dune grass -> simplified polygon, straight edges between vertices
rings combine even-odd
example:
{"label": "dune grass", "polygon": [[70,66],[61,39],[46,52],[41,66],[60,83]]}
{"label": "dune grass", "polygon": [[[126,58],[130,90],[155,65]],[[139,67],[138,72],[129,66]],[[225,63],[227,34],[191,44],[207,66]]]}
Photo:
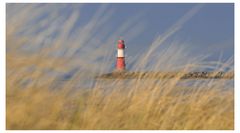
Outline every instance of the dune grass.
{"label": "dune grass", "polygon": [[[139,79],[131,80],[125,83],[120,79],[114,79],[108,80],[109,87],[105,88],[104,81],[100,80],[95,83],[90,89],[82,89],[72,90],[71,88],[79,82],[84,76],[78,76],[81,77],[67,82],[59,89],[51,89],[56,80],[47,74],[36,69],[31,72],[24,70],[27,66],[24,62],[31,65],[30,60],[20,60],[24,65],[20,65],[18,61],[21,57],[12,60],[8,58],[12,56],[7,54],[7,72],[8,73],[7,82],[7,114],[6,118],[7,122],[7,129],[110,129],[114,130],[129,129],[217,129],[234,129],[234,103],[233,90],[232,86],[227,85],[228,80],[222,79],[216,79],[219,81],[214,81],[214,79],[208,79],[203,83],[196,81],[190,86],[179,86],[178,83],[183,82],[180,75],[176,78],[172,79],[152,80],[143,80]],[[33,79],[26,85],[23,84],[26,79]],[[35,60],[31,63],[35,65]],[[44,62],[40,62],[42,67]],[[11,70],[15,72],[10,73]]]}
{"label": "dune grass", "polygon": [[201,84],[197,84],[191,88],[198,87],[188,94],[184,94],[183,89],[190,89],[188,88],[181,88],[176,85],[178,81],[177,79],[173,79],[156,83],[147,82],[147,86],[141,87],[141,83],[132,83],[138,81],[131,81],[133,82],[127,85],[119,83],[122,81],[114,81],[115,88],[106,94],[107,90],[97,85],[89,90],[79,90],[73,93],[70,92],[69,86],[65,86],[62,90],[50,90],[51,83],[45,85],[39,84],[33,85],[28,88],[22,88],[18,81],[22,79],[7,79],[7,129],[114,129],[170,129],[233,129],[234,125],[234,105],[233,90],[222,91],[221,87],[224,87],[224,81],[216,83]]}
{"label": "dune grass", "polygon": [[[6,129],[11,130],[34,129],[77,129],[82,130],[109,129],[116,130],[139,129],[168,130],[177,129],[181,130],[190,129],[203,129],[210,130],[215,129],[234,130],[234,91],[232,83],[229,84],[229,80],[221,79],[208,79],[203,82],[196,80],[189,86],[182,86],[178,84],[189,81],[180,79],[183,75],[179,74],[173,79],[151,80],[143,80],[139,78],[132,80],[113,79],[109,80],[94,80],[95,76],[111,71],[109,65],[115,60],[114,56],[115,48],[114,41],[120,33],[124,33],[128,35],[127,29],[135,30],[140,27],[130,27],[137,22],[136,18],[125,23],[112,35],[104,41],[101,41],[103,34],[99,34],[92,38],[93,34],[110,18],[109,13],[104,19],[100,19],[100,16],[108,11],[103,5],[84,28],[79,27],[74,35],[70,34],[70,30],[75,28],[74,23],[78,18],[74,8],[73,12],[67,17],[63,15],[58,19],[68,20],[61,23],[57,18],[61,6],[45,5],[17,5],[7,7],[7,34],[7,52],[6,59],[7,63],[6,114]],[[170,28],[166,35],[161,35],[149,45],[150,49],[146,53],[142,53],[144,60],[132,60],[135,62],[133,68],[140,72],[143,68],[151,71],[164,69],[177,70],[183,73],[199,68],[215,68],[221,70],[225,68],[232,68],[228,71],[233,73],[233,57],[227,61],[204,62],[202,57],[198,58],[187,55],[185,49],[171,45],[158,55],[153,51],[161,45],[169,36],[177,31],[186,20],[179,20],[180,24],[176,24],[179,28]],[[58,86],[59,75],[77,67],[79,69],[69,80]],[[53,30],[56,24],[60,27],[55,29],[61,34],[47,44],[37,43],[41,38],[44,40],[52,33],[57,31]],[[34,23],[28,23],[45,13],[49,13],[49,17],[45,20]],[[152,54],[156,57],[150,68],[144,67],[153,59]],[[44,25],[47,30],[40,31],[35,34],[34,30],[41,29]],[[92,82],[91,86],[87,88],[83,85],[88,82]],[[76,50],[80,50],[80,55],[76,56]],[[17,12],[10,12],[12,7]],[[101,47],[93,45],[102,43]],[[55,53],[65,51],[59,55]],[[34,51],[35,46],[40,46]],[[103,60],[97,61],[99,58],[103,58]],[[25,49],[23,48],[29,48],[30,52]],[[17,34],[21,31],[22,35]]]}

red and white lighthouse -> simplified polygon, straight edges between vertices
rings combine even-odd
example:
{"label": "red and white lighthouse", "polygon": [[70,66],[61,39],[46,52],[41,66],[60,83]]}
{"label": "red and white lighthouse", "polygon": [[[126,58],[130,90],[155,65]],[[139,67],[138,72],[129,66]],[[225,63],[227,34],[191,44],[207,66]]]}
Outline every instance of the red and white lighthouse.
{"label": "red and white lighthouse", "polygon": [[118,71],[124,71],[125,69],[125,60],[124,51],[125,47],[124,40],[118,40],[118,43],[117,48],[118,48],[117,52],[117,56],[116,69]]}

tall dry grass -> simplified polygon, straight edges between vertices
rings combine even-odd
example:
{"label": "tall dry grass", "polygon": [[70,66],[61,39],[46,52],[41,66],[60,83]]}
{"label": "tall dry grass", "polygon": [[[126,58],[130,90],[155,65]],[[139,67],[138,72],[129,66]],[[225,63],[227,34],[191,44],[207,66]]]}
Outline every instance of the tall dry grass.
{"label": "tall dry grass", "polygon": [[[6,99],[7,103],[6,112],[6,117],[7,129],[114,129],[208,129],[223,129],[227,130],[234,129],[234,94],[232,82],[228,80],[220,79],[216,80],[212,79],[201,81],[180,80],[182,75],[178,75],[175,79],[149,80],[136,79],[134,80],[122,80],[118,79],[104,80],[94,80],[94,77],[111,69],[107,64],[111,64],[115,45],[112,45],[119,32],[128,33],[126,30],[139,19],[135,18],[125,23],[113,34],[108,38],[106,42],[101,42],[101,36],[104,32],[95,38],[91,38],[94,33],[110,19],[111,14],[106,15],[104,19],[100,19],[101,15],[109,11],[106,5],[101,6],[94,16],[85,26],[78,29],[75,35],[70,35],[70,30],[74,28],[74,24],[78,19],[78,6],[73,6],[71,16],[66,16],[58,17],[61,13],[61,9],[69,5],[44,5],[32,4],[13,5],[9,4],[7,8],[7,77]],[[215,68],[221,70],[228,68],[233,72],[233,60],[232,58],[225,62],[203,62],[204,57],[189,58],[184,49],[172,45],[164,52],[157,56],[156,62],[148,68],[150,59],[157,54],[152,50],[158,48],[164,40],[180,29],[183,24],[201,8],[197,6],[185,15],[172,27],[164,34],[156,38],[149,49],[145,54],[144,60],[138,61],[133,68],[137,70],[147,69],[156,70],[159,68],[166,68],[186,72],[201,68]],[[64,82],[59,82],[59,76],[63,73],[67,73],[75,68],[79,68],[69,80]],[[38,23],[29,23],[46,12],[49,16]],[[47,43],[43,43],[49,35],[57,31],[60,34]],[[44,27],[49,30],[44,30],[37,33],[33,32]],[[191,86],[181,85],[184,82],[191,82]],[[84,85],[91,81],[91,86],[87,88]],[[100,47],[94,45],[95,43],[104,44]],[[64,20],[65,17],[69,20],[62,23],[61,18]],[[56,24],[61,24],[60,29],[56,28]],[[132,27],[133,31],[140,27]],[[133,37],[138,35],[131,33]],[[103,60],[96,58],[101,56]]]}

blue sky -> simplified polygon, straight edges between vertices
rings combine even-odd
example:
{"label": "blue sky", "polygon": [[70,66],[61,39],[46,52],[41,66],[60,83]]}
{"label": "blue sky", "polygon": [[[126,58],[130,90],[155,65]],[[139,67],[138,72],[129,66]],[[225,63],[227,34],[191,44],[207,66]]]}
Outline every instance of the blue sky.
{"label": "blue sky", "polygon": [[[210,4],[209,3],[203,5],[189,20],[185,22],[180,30],[173,34],[165,41],[166,45],[172,41],[178,41],[177,45],[184,45],[189,48],[188,52],[192,54],[193,56],[198,55],[204,55],[208,54],[209,56],[208,60],[217,60],[221,57],[222,62],[230,58],[229,57],[233,56],[234,50],[234,4],[229,3],[216,4],[218,3]],[[159,3],[145,4],[132,4],[109,4],[109,10],[113,9],[115,11],[113,16],[109,22],[108,20],[108,27],[111,27],[113,29],[118,27],[122,23],[127,20],[134,17],[139,16],[135,24],[141,23],[144,28],[142,32],[137,37],[133,38],[127,38],[128,34],[119,34],[119,36],[122,36],[126,41],[128,56],[133,56],[136,54],[141,53],[141,51],[146,51],[157,35],[163,34],[183,16],[197,4],[183,4],[185,3],[177,4],[163,4]],[[82,8],[83,14],[87,16],[92,12],[93,12],[98,8],[99,4],[88,4]]]}
{"label": "blue sky", "polygon": [[[210,55],[207,60],[218,60],[221,55],[223,61],[234,55],[233,54],[234,48],[234,4],[230,3],[199,4],[193,3],[189,4],[185,3],[176,4],[162,3],[140,4],[132,3],[115,3],[113,4],[38,4],[29,4],[25,5],[21,4],[7,4],[7,23],[11,28],[16,21],[22,23],[18,32],[22,35],[26,35],[30,38],[36,38],[31,44],[37,43],[50,45],[55,36],[56,36],[63,32],[62,41],[62,46],[63,50],[60,54],[68,52],[67,48],[73,43],[85,44],[70,50],[75,51],[75,53],[90,54],[86,57],[90,57],[92,51],[86,51],[89,49],[98,49],[106,43],[110,43],[111,47],[107,47],[106,44],[107,51],[112,51],[109,59],[112,63],[114,68],[115,59],[112,59],[111,56],[116,54],[116,41],[121,37],[125,40],[127,48],[126,51],[128,60],[127,65],[130,66],[134,64],[134,57],[140,56],[144,56],[143,53],[148,51],[155,39],[162,36],[164,41],[162,42],[164,45],[156,48],[155,53],[161,53],[163,49],[173,43],[179,46],[186,46],[188,52],[193,56]],[[69,24],[73,26],[68,29]],[[24,17],[21,16],[21,11],[22,13]],[[108,38],[114,38],[112,40]]]}
{"label": "blue sky", "polygon": [[[205,4],[191,19],[184,24],[182,29],[171,37],[169,39],[174,39],[179,40],[185,42],[189,42],[190,47],[193,47],[194,52],[198,50],[200,55],[205,50],[211,48],[214,53],[224,52],[224,57],[228,58],[229,56],[233,56],[234,40],[234,8],[233,4]],[[109,23],[113,28],[118,26],[123,21],[134,16],[139,14],[143,14],[138,21],[144,23],[145,27],[144,32],[136,38],[132,40],[127,41],[128,48],[132,51],[137,47],[147,48],[148,46],[158,34],[162,34],[181,17],[196,4],[113,4],[109,6],[116,10],[114,17]],[[87,12],[97,5],[87,5],[85,9]],[[218,45],[226,45],[226,49],[217,49]],[[217,53],[215,57],[219,56]],[[119,35],[124,37],[125,35]]]}

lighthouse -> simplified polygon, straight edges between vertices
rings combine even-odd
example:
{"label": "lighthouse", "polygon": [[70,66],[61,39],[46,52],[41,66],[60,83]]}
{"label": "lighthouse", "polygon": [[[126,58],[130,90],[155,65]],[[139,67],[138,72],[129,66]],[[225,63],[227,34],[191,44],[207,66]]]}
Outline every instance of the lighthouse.
{"label": "lighthouse", "polygon": [[118,40],[117,49],[117,58],[116,67],[116,71],[122,72],[123,71],[127,68],[125,68],[126,64],[125,66],[125,60],[124,51],[125,47],[124,40]]}

